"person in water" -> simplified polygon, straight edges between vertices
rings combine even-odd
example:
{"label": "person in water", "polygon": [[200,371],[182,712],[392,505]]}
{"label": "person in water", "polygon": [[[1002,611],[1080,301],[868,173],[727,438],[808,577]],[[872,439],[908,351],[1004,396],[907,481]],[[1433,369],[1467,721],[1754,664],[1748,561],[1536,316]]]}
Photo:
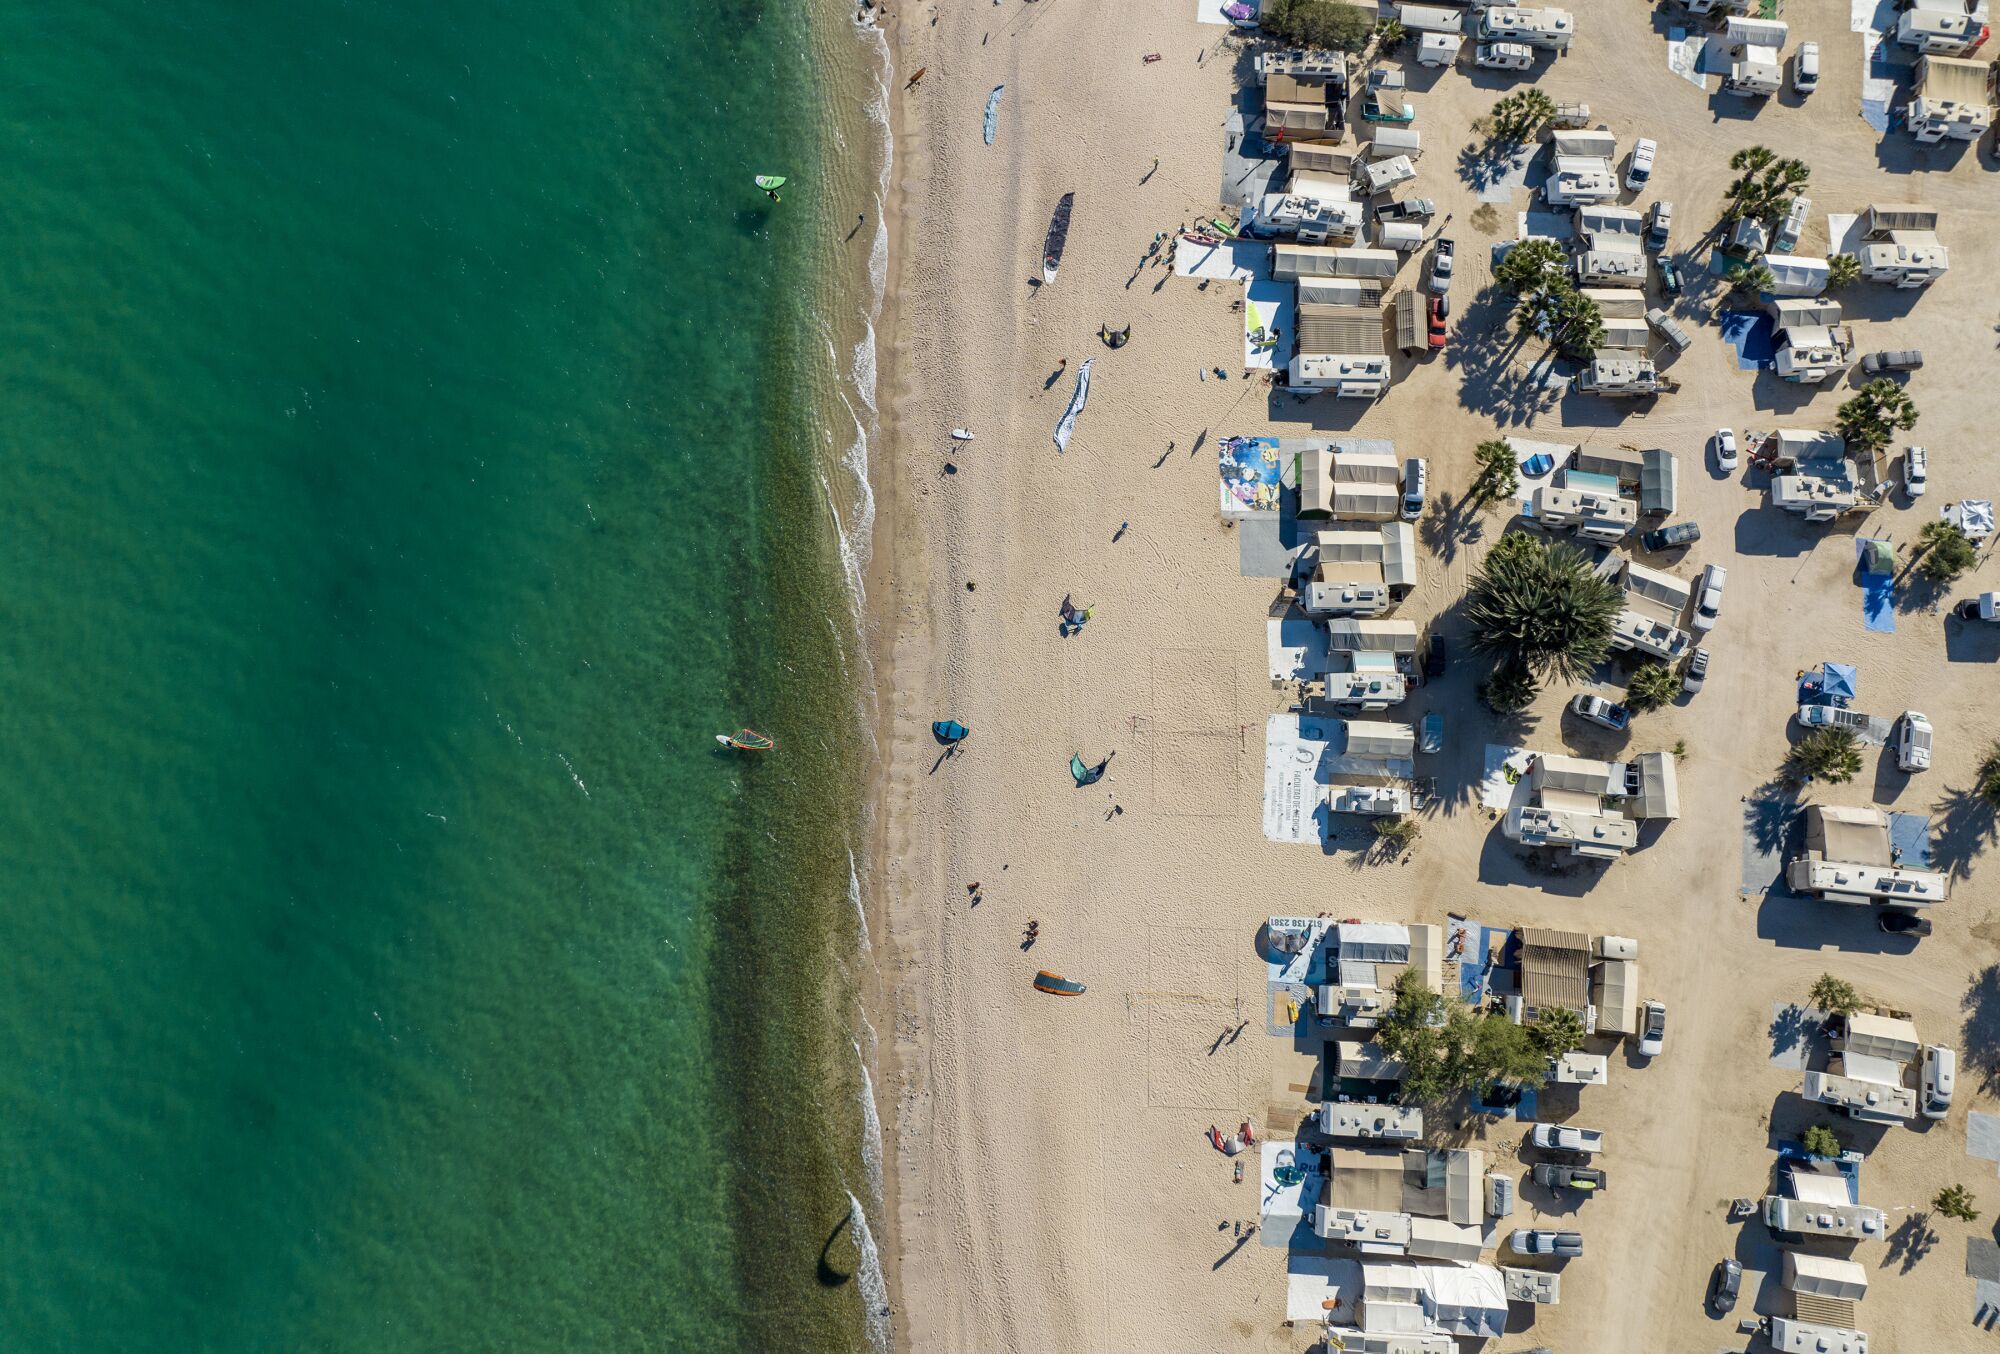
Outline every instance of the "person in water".
{"label": "person in water", "polygon": [[775,203],[780,203],[781,199],[779,193],[774,189],[765,189],[767,196]]}

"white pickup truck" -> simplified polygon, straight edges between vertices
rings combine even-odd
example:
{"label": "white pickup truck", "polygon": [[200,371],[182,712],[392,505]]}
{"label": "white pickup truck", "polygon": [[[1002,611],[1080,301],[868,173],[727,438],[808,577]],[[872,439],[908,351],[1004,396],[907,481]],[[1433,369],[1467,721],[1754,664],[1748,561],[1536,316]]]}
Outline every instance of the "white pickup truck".
{"label": "white pickup truck", "polygon": [[1536,1123],[1531,1132],[1531,1145],[1546,1150],[1563,1151],[1588,1156],[1603,1150],[1604,1135],[1602,1131],[1561,1124]]}

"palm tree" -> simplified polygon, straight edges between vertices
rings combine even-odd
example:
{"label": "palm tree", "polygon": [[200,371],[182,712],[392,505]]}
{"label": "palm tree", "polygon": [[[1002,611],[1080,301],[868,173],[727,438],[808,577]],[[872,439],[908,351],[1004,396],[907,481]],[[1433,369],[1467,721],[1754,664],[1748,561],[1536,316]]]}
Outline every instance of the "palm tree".
{"label": "palm tree", "polygon": [[[1478,686],[1477,693],[1480,701],[1497,715],[1507,716],[1521,713],[1533,703],[1539,688],[1534,676],[1524,667],[1503,662]],[[2000,750],[1996,751],[1996,767],[2000,768]],[[2000,770],[1996,768],[1996,786],[2000,786]]]}
{"label": "palm tree", "polygon": [[1565,252],[1556,241],[1541,237],[1534,237],[1513,245],[1494,271],[1495,280],[1516,295],[1537,291],[1554,279],[1562,278],[1565,265]]}
{"label": "palm tree", "polygon": [[1769,267],[1759,264],[1748,266],[1739,265],[1730,270],[1729,279],[1732,291],[1742,294],[1754,296],[1769,291],[1777,282]]}
{"label": "palm tree", "polygon": [[1529,1029],[1530,1037],[1547,1057],[1555,1059],[1583,1045],[1585,1035],[1583,1023],[1576,1013],[1566,1008],[1551,1008],[1541,1012]]}
{"label": "palm tree", "polygon": [[1859,260],[1850,254],[1835,254],[1829,260],[1828,287],[1834,289],[1843,288],[1858,280],[1861,270]]}
{"label": "palm tree", "polygon": [[1499,501],[1513,494],[1518,484],[1518,465],[1512,447],[1502,439],[1491,439],[1478,444],[1475,451],[1475,460],[1478,470],[1471,492],[1473,502],[1483,505]]}
{"label": "palm tree", "polygon": [[1812,985],[1808,992],[1808,1001],[1813,1007],[1841,1017],[1853,1014],[1861,1004],[1858,992],[1850,982],[1828,973],[1823,973]]}
{"label": "palm tree", "polygon": [[1391,53],[1404,42],[1407,35],[1404,25],[1397,19],[1382,19],[1376,25],[1374,34],[1376,50],[1381,53]]}
{"label": "palm tree", "polygon": [[1919,533],[1919,544],[1923,554],[1921,570],[1925,578],[1936,583],[1947,583],[1972,567],[1977,561],[1976,549],[1961,529],[1945,521],[1933,521],[1925,525]]}
{"label": "palm tree", "polygon": [[1886,448],[1893,432],[1912,428],[1918,420],[1918,411],[1908,393],[1894,381],[1887,378],[1879,378],[1870,382],[1836,410],[1836,427],[1844,439],[1870,453]]}
{"label": "palm tree", "polygon": [[1767,220],[1788,210],[1795,195],[1810,180],[1810,166],[1798,159],[1780,159],[1768,148],[1760,145],[1742,148],[1732,156],[1729,167],[1739,173],[1726,192],[1725,221],[1746,217],[1755,220]]}
{"label": "palm tree", "polygon": [[1502,666],[1520,667],[1536,678],[1580,679],[1601,661],[1609,647],[1613,623],[1623,605],[1622,592],[1608,580],[1597,576],[1589,560],[1571,546],[1546,542],[1521,532],[1504,536],[1484,560],[1472,580],[1466,614],[1472,626],[1472,646],[1497,657]]}
{"label": "palm tree", "polygon": [[1974,791],[1988,806],[2000,811],[2000,741],[1990,746],[1976,769]]}
{"label": "palm tree", "polygon": [[1789,761],[1804,775],[1836,784],[1845,783],[1861,770],[1863,759],[1854,733],[1846,728],[1822,727],[1809,731],[1792,750]]}
{"label": "palm tree", "polygon": [[1577,361],[1589,361],[1607,340],[1601,309],[1595,301],[1566,284],[1555,296],[1552,314],[1556,327],[1552,343],[1562,355]]}
{"label": "palm tree", "polygon": [[1639,711],[1655,709],[1673,700],[1680,693],[1681,681],[1679,674],[1672,668],[1660,663],[1646,663],[1635,672],[1628,686],[1626,703],[1632,708]]}

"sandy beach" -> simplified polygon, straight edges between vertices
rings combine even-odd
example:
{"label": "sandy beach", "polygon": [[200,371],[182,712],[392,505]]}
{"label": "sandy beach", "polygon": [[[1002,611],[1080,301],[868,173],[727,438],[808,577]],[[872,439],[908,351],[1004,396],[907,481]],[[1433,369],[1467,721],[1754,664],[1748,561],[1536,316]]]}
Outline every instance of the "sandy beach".
{"label": "sandy beach", "polygon": [[[1667,71],[1645,7],[1581,9],[1577,50],[1539,75],[1554,99],[1586,99],[1621,138],[1659,137],[1658,196],[1674,199],[1687,243],[1717,217],[1730,152],[1756,141],[1810,160],[1816,217],[1803,249],[1824,249],[1826,212],[1918,199],[1942,209],[1953,272],[1916,296],[1862,285],[1842,295],[1865,350],[1922,346],[1929,363],[1913,384],[1933,487],[1827,529],[1770,510],[1760,486],[1713,471],[1706,440],[1715,427],[1827,427],[1850,382],[1792,388],[1738,368],[1709,317],[1721,287],[1703,277],[1681,304],[1696,342],[1671,368],[1680,392],[1635,408],[1532,389],[1487,261],[1529,199],[1483,205],[1468,180],[1473,120],[1512,85],[1465,66],[1412,79],[1426,150],[1415,191],[1435,199],[1460,247],[1451,347],[1410,364],[1381,401],[1294,400],[1243,376],[1236,283],[1197,284],[1144,261],[1154,236],[1218,210],[1226,134],[1250,48],[1181,0],[1116,8],[1070,0],[982,2],[896,12],[896,149],[874,613],[882,761],[875,870],[885,1113],[891,1121],[890,1264],[899,1345],[923,1351],[1123,1347],[1306,1349],[1310,1332],[1285,1327],[1285,1252],[1244,1233],[1258,1202],[1204,1138],[1211,1123],[1288,1137],[1306,1111],[1307,1060],[1269,1033],[1257,927],[1270,914],[1560,926],[1639,939],[1646,990],[1677,1013],[1671,1050],[1650,1066],[1615,1055],[1612,1083],[1559,1110],[1623,1140],[1607,1164],[1616,1186],[1580,1210],[1591,1247],[1524,1341],[1580,1350],[1713,1347],[1726,1333],[1699,1305],[1710,1265],[1739,1246],[1726,1202],[1765,1191],[1772,1141],[1805,1116],[1794,1073],[1771,1062],[1774,1009],[1831,969],[1944,1042],[2000,1040],[2000,933],[1987,884],[1991,818],[1953,798],[2000,727],[1988,704],[2000,637],[1950,631],[1936,605],[2000,583],[1990,560],[1885,634],[1863,630],[1853,535],[1911,541],[1939,504],[2000,489],[1991,435],[2000,195],[1978,155],[1935,166],[1855,118],[1861,68],[1844,16],[1799,13],[1794,30],[1837,54],[1812,105],[1778,99],[1747,121]],[[1703,522],[1704,541],[1663,565],[1684,576],[1724,560],[1731,578],[1707,690],[1599,740],[1559,714],[1575,687],[1549,687],[1514,740],[1594,757],[1680,746],[1683,816],[1645,849],[1602,870],[1536,874],[1475,798],[1484,745],[1504,739],[1479,703],[1454,607],[1506,515],[1457,511],[1478,441],[1497,435],[1669,448],[1681,458],[1681,517]],[[1389,718],[1444,712],[1451,742],[1430,765],[1442,799],[1409,857],[1379,860],[1358,818],[1330,851],[1271,843],[1260,832],[1264,721],[1293,697],[1267,673],[1264,624],[1280,586],[1245,569],[1238,535],[1217,513],[1216,439],[1233,434],[1309,435],[1318,430],[1382,437],[1431,463],[1421,586],[1399,611],[1452,641],[1452,668]],[[1744,893],[1745,802],[1768,795],[1785,754],[1794,673],[1830,657],[1858,663],[1868,710],[1926,709],[1939,728],[1936,769],[1910,778],[1886,761],[1819,799],[1933,812],[1956,890],[1920,949],[1876,932],[1866,915]],[[1863,1311],[1883,1350],[1953,1347],[1970,1312],[1963,1243],[1991,1228],[1936,1220],[1940,1239],[1866,1257],[1877,1284]],[[1897,1221],[1953,1179],[2000,1211],[1994,1164],[1965,1156],[1965,1107],[1994,1108],[1968,1075],[1950,1121],[1871,1135],[1866,1197]],[[1032,287],[1051,208],[1070,190],[1077,202],[1059,279]],[[1511,1158],[1521,1126],[1476,1121],[1432,1136]],[[1064,455],[1050,441],[1080,365],[1095,357],[1090,402]],[[1071,1002],[1030,989],[1040,967],[1090,984]],[[974,731],[949,759],[929,731],[943,717]],[[1073,785],[1071,754],[1112,761],[1098,785]],[[1082,634],[1059,634],[1064,595],[1094,610]],[[982,141],[981,110],[1005,84],[996,140]],[[1095,337],[1105,323],[1134,335],[1116,352]]]}

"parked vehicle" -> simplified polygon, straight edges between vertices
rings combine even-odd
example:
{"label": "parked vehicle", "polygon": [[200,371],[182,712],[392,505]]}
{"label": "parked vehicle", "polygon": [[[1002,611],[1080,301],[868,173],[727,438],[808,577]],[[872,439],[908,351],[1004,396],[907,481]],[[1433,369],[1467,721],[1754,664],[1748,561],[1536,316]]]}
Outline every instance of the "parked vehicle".
{"label": "parked vehicle", "polygon": [[1906,448],[1904,459],[1904,480],[1906,493],[1912,498],[1923,496],[1927,490],[1927,454],[1925,448],[1917,445]]}
{"label": "parked vehicle", "polygon": [[1580,694],[1572,699],[1568,708],[1580,718],[1614,731],[1623,732],[1630,726],[1630,712],[1624,705],[1607,700],[1603,697],[1587,694]]}
{"label": "parked vehicle", "polygon": [[1650,138],[1639,138],[1634,146],[1625,180],[1626,189],[1636,192],[1644,188],[1654,170],[1657,153],[1657,142]]}
{"label": "parked vehicle", "polygon": [[1516,1253],[1526,1255],[1541,1254],[1574,1257],[1583,1255],[1583,1237],[1579,1232],[1535,1229],[1518,1229],[1510,1235],[1509,1245]]}
{"label": "parked vehicle", "polygon": [[1926,1049],[1923,1056],[1921,1079],[1921,1112],[1927,1118],[1938,1120],[1946,1117],[1951,1106],[1954,1092],[1956,1057],[1954,1050],[1940,1045],[1933,1045]]}
{"label": "parked vehicle", "polygon": [[1454,241],[1447,237],[1438,239],[1433,253],[1428,282],[1428,290],[1434,294],[1445,294],[1450,288],[1454,265]]}
{"label": "parked vehicle", "polygon": [[1776,230],[1774,238],[1774,252],[1789,253],[1795,250],[1810,216],[1811,200],[1805,197],[1799,197],[1794,199],[1785,217]]}
{"label": "parked vehicle", "polygon": [[1378,218],[1396,221],[1412,220],[1416,221],[1427,220],[1435,215],[1436,207],[1434,199],[1418,198],[1388,203],[1377,210]]}
{"label": "parked vehicle", "polygon": [[1932,934],[1933,925],[1930,919],[1917,912],[1902,908],[1882,907],[1877,912],[1878,929],[1888,934],[1904,934],[1922,937]]}
{"label": "parked vehicle", "polygon": [[1651,553],[1690,545],[1701,538],[1699,523],[1687,521],[1643,533],[1641,539],[1643,547]]}
{"label": "parked vehicle", "polygon": [[1705,567],[1698,584],[1695,606],[1691,620],[1692,629],[1697,634],[1706,634],[1718,621],[1727,575],[1726,567],[1712,563]]}
{"label": "parked vehicle", "polygon": [[1678,297],[1683,292],[1683,284],[1678,266],[1666,257],[1660,257],[1659,267],[1663,289],[1669,297]]}
{"label": "parked vehicle", "polygon": [[1685,352],[1693,341],[1687,331],[1662,307],[1654,307],[1646,310],[1645,319],[1650,328],[1678,352]]}
{"label": "parked vehicle", "polygon": [[1716,431],[1713,439],[1718,469],[1725,472],[1736,472],[1740,464],[1738,441],[1732,428],[1721,428]]}
{"label": "parked vehicle", "polygon": [[1793,72],[1793,86],[1795,91],[1801,95],[1809,94],[1817,88],[1820,74],[1820,51],[1818,42],[1808,41],[1801,44],[1794,57]]}
{"label": "parked vehicle", "polygon": [[1732,1311],[1738,1299],[1743,1271],[1741,1262],[1733,1258],[1726,1258],[1717,1264],[1711,1279],[1708,1304],[1717,1315],[1725,1315]]}
{"label": "parked vehicle", "polygon": [[1537,1122],[1531,1129],[1530,1138],[1532,1145],[1543,1150],[1567,1152],[1587,1157],[1604,1149],[1604,1136],[1603,1131],[1570,1125]]}
{"label": "parked vehicle", "polygon": [[1952,614],[1959,620],[1993,622],[2000,621],[2000,592],[1984,592],[1975,597],[1964,599],[1954,606]]}
{"label": "parked vehicle", "polygon": [[1510,70],[1528,70],[1534,65],[1534,49],[1523,43],[1499,42],[1482,42],[1475,47],[1474,64],[1479,67]]}
{"label": "parked vehicle", "polygon": [[1690,694],[1699,692],[1704,684],[1710,661],[1710,652],[1704,647],[1696,647],[1693,651],[1684,674],[1682,686],[1683,691]]}
{"label": "parked vehicle", "polygon": [[1898,768],[1906,773],[1927,770],[1931,767],[1933,732],[1932,726],[1925,715],[1915,710],[1904,711],[1899,723],[1896,746]]}
{"label": "parked vehicle", "polygon": [[1428,345],[1431,350],[1440,350],[1446,346],[1448,338],[1448,326],[1447,322],[1448,304],[1444,296],[1432,296],[1429,305]]}
{"label": "parked vehicle", "polygon": [[1867,354],[1862,361],[1863,372],[1871,375],[1899,371],[1911,371],[1919,369],[1925,364],[1922,350],[1886,350]]}
{"label": "parked vehicle", "polygon": [[1656,252],[1662,251],[1667,245],[1670,231],[1673,206],[1672,201],[1658,200],[1649,209],[1645,239],[1646,246]]}
{"label": "parked vehicle", "polygon": [[1404,521],[1414,521],[1421,516],[1427,494],[1427,462],[1420,458],[1411,458],[1405,461],[1403,472],[1403,490],[1400,514]]}
{"label": "parked vehicle", "polygon": [[1663,1051],[1666,1026],[1667,1011],[1664,1002],[1653,1000],[1645,1002],[1642,1011],[1642,1034],[1639,1051],[1643,1057],[1658,1057]]}
{"label": "parked vehicle", "polygon": [[1532,1168],[1532,1177],[1536,1183],[1551,1189],[1570,1189],[1582,1192],[1599,1192],[1607,1186],[1606,1172],[1598,1168],[1574,1166],[1552,1163],[1539,1163]]}
{"label": "parked vehicle", "polygon": [[1434,680],[1443,676],[1448,665],[1448,654],[1446,642],[1442,637],[1432,636],[1425,659],[1424,670],[1426,680]]}

